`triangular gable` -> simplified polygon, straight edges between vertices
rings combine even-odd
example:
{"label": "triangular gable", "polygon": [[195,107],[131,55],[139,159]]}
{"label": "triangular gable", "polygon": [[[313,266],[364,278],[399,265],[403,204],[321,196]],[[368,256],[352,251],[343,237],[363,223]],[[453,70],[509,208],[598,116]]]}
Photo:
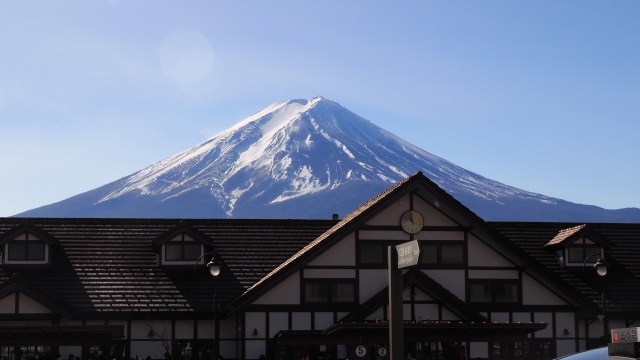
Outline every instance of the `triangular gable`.
{"label": "triangular gable", "polygon": [[18,274],[14,274],[6,281],[0,285],[0,300],[18,292],[25,295],[29,298],[28,302],[34,301],[39,304],[55,313],[65,317],[72,317],[74,313],[70,308],[56,300],[53,296],[38,288],[29,282],[23,277]]}
{"label": "triangular gable", "polygon": [[364,226],[371,219],[410,193],[414,193],[436,208],[461,227],[470,230],[477,239],[483,239],[491,241],[491,248],[503,256],[508,256],[515,266],[526,268],[528,273],[545,278],[547,283],[551,285],[557,293],[564,293],[576,304],[584,303],[584,296],[578,292],[568,287],[555,275],[543,266],[527,253],[489,225],[481,218],[428,178],[424,176],[422,172],[418,172],[364,203],[338,223],[328,230],[281,264],[249,288],[240,296],[226,305],[222,311],[232,313],[251,303],[292,274],[301,269],[321,254],[351,233]]}
{"label": "triangular gable", "polygon": [[600,246],[606,249],[611,248],[611,243],[603,236],[594,231],[590,226],[586,224],[580,225],[565,229],[560,230],[557,235],[544,245],[548,249],[566,248],[577,239],[585,237],[588,238]]}
{"label": "triangular gable", "polygon": [[182,234],[186,235],[198,242],[199,242],[206,246],[211,246],[213,242],[212,239],[205,234],[198,230],[194,228],[186,221],[182,220],[173,228],[161,235],[152,242],[152,247],[157,248],[169,241]]}
{"label": "triangular gable", "polygon": [[393,194],[397,192],[407,193],[420,182],[427,180],[437,188],[439,187],[424,177],[420,171],[418,173],[397,184],[361,205],[335,225],[281,264],[252,286],[247,289],[243,294],[225,306],[224,310],[230,313],[249,303],[273,287],[277,282],[281,281],[288,275],[302,267],[323,249],[330,247],[334,243],[365,222],[376,210],[376,206],[393,201],[388,199]]}
{"label": "triangular gable", "polygon": [[40,240],[50,245],[54,245],[58,243],[57,239],[40,228],[26,222],[8,231],[0,236],[0,246],[1,246],[7,243],[26,233],[32,234]]}
{"label": "triangular gable", "polygon": [[[461,320],[466,321],[484,322],[488,319],[476,311],[437,282],[422,271],[416,270],[410,270],[403,275],[403,290],[415,285],[438,302],[447,308]],[[368,316],[378,309],[387,305],[389,300],[388,287],[386,287],[361,305],[354,311],[348,314],[339,321],[344,322],[354,322],[363,321]]]}

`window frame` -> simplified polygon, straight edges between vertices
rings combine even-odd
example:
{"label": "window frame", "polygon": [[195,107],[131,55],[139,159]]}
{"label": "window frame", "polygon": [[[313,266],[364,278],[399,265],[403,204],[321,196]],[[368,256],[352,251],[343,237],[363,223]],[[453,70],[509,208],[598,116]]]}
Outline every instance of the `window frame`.
{"label": "window frame", "polygon": [[[567,263],[573,265],[583,265],[588,256],[595,254],[602,256],[602,249],[599,245],[595,244],[580,244],[572,243],[567,249]],[[587,264],[595,264],[598,258],[597,259],[594,255]],[[582,254],[576,259],[574,255],[577,249]],[[591,249],[593,251],[587,251]]]}
{"label": "window frame", "polygon": [[[304,304],[317,305],[321,304],[340,305],[354,305],[357,301],[357,292],[356,279],[348,278],[306,278],[308,279],[303,279],[301,289],[301,303]],[[310,301],[307,297],[307,285],[327,285],[328,294],[326,300]],[[349,301],[334,301],[335,295],[336,285],[351,285],[352,297]]]}
{"label": "window frame", "polygon": [[[421,252],[420,267],[425,268],[435,267],[442,268],[459,268],[465,266],[467,262],[467,253],[465,250],[465,242],[461,240],[454,241],[430,241],[426,244],[421,244]],[[449,262],[444,262],[443,255],[443,248],[452,248],[454,247],[460,247],[462,252],[461,255],[462,255],[461,262],[457,263]],[[429,263],[425,262],[426,258],[423,254],[426,254],[426,248],[422,254],[424,247],[424,245],[436,248],[436,263]]]}
{"label": "window frame", "polygon": [[[461,269],[465,267],[468,261],[467,254],[467,248],[466,241],[462,240],[419,240],[419,244],[421,249],[420,261],[415,267],[425,269],[435,268],[442,269]],[[388,261],[387,247],[402,244],[404,241],[394,240],[359,240],[357,247],[357,263],[360,268],[381,269],[386,269]],[[443,261],[442,249],[447,247],[460,247],[462,251],[462,261],[459,263],[448,263]],[[382,251],[378,252],[379,262],[363,262],[363,247],[380,247]],[[425,263],[425,246],[436,247],[436,262],[432,263]]]}
{"label": "window frame", "polygon": [[[489,304],[497,306],[512,305],[522,305],[522,290],[521,281],[518,279],[469,279],[467,287],[467,302],[476,305],[489,305]],[[498,286],[504,286],[506,285],[513,285],[515,288],[516,301],[498,301]],[[472,286],[476,285],[488,286],[490,289],[490,295],[491,299],[487,301],[477,301],[472,298]]]}
{"label": "window frame", "polygon": [[[17,236],[4,244],[2,257],[3,263],[8,265],[39,264],[49,264],[50,260],[50,244],[43,240],[39,237],[28,231],[27,231]],[[42,247],[42,256],[34,259],[29,259],[30,252],[33,252],[33,246],[35,246]],[[18,258],[13,258],[16,248],[15,245],[24,245],[24,257]]]}
{"label": "window frame", "polygon": [[[162,244],[161,257],[161,265],[193,265],[196,260],[204,253],[204,246],[201,242],[189,235],[181,232],[169,240]],[[179,247],[180,255],[179,259],[174,260],[166,258],[169,254],[168,247]],[[192,256],[187,256],[187,247],[194,245],[198,246],[198,255],[192,258]]]}

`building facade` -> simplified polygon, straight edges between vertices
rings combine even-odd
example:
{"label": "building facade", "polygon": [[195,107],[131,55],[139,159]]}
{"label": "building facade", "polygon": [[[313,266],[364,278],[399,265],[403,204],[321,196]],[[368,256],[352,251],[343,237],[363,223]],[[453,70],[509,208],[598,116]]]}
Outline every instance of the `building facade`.
{"label": "building facade", "polygon": [[[419,172],[360,206],[341,220],[135,219],[0,218],[0,358],[8,360],[71,357],[103,359],[137,358],[214,359],[389,359],[390,296],[401,296],[404,359],[546,359],[606,344],[608,329],[637,326],[637,266],[633,255],[640,236],[639,224],[500,223],[484,221]],[[399,255],[396,246],[416,240],[421,251],[416,265],[389,271],[389,259]],[[593,266],[606,261],[608,271],[605,277],[598,276]],[[399,273],[400,287],[389,292],[389,278]],[[206,268],[211,259],[219,268],[219,276],[212,276]]]}

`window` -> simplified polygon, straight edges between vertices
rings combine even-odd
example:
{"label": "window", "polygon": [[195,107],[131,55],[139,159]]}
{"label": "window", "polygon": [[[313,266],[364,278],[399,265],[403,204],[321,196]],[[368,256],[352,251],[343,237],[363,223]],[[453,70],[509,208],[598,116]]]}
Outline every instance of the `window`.
{"label": "window", "polygon": [[[423,266],[432,267],[436,265],[440,267],[448,267],[464,265],[465,261],[465,247],[463,241],[420,241],[420,264]],[[359,258],[360,264],[366,267],[387,267],[388,246],[394,246],[400,244],[400,242],[361,241],[359,247]]]}
{"label": "window", "polygon": [[5,246],[7,263],[44,263],[48,261],[47,244],[29,232],[26,232],[5,244]]}
{"label": "window", "polygon": [[567,265],[578,265],[582,266],[585,260],[589,257],[589,264],[594,264],[597,260],[602,251],[601,246],[587,237],[585,236],[576,239],[570,243],[567,249]]}
{"label": "window", "polygon": [[308,303],[351,303],[355,301],[355,286],[353,281],[346,281],[343,279],[332,280],[325,279],[319,280],[307,281],[304,286],[304,300]]}
{"label": "window", "polygon": [[359,246],[360,256],[360,263],[368,265],[386,265],[387,261],[387,251],[388,244],[372,243],[364,243]]}
{"label": "window", "polygon": [[192,263],[202,255],[202,245],[189,236],[184,234],[181,234],[164,244],[164,260],[168,262],[188,262]]}
{"label": "window", "polygon": [[464,265],[464,245],[461,243],[452,244],[447,242],[448,243],[437,243],[421,244],[421,263],[432,265],[438,264],[443,265]]}
{"label": "window", "polygon": [[492,358],[495,360],[506,359],[527,360],[550,359],[555,357],[555,352],[554,341],[547,339],[530,339],[525,341],[507,342],[492,342]]}
{"label": "window", "polygon": [[475,303],[519,303],[519,291],[518,282],[515,280],[508,280],[484,279],[482,280],[470,280],[469,287],[469,301]]}
{"label": "window", "polygon": [[38,359],[51,358],[53,355],[51,346],[42,346],[24,345],[19,347],[15,346],[4,346],[0,347],[0,359],[17,359],[34,360]]}
{"label": "window", "polygon": [[[571,246],[568,250],[568,261],[571,263],[578,263],[583,264],[585,259],[590,256],[595,254],[600,255],[601,251],[600,247],[594,244],[595,245],[584,244],[586,245],[579,244]],[[592,264],[596,262],[598,258],[597,256],[591,256],[590,263]]]}

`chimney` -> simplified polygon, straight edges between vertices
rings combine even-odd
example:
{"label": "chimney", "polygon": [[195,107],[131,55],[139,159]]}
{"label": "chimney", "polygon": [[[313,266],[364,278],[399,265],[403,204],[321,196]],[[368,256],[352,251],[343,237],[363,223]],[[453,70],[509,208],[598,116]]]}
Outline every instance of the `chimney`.
{"label": "chimney", "polygon": [[339,214],[335,213],[333,214],[332,215],[332,220],[339,220]]}

